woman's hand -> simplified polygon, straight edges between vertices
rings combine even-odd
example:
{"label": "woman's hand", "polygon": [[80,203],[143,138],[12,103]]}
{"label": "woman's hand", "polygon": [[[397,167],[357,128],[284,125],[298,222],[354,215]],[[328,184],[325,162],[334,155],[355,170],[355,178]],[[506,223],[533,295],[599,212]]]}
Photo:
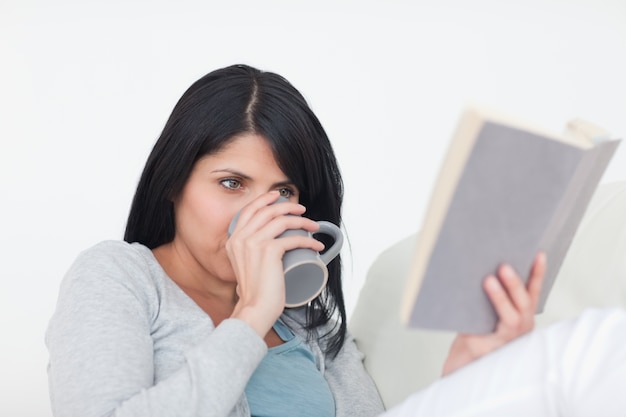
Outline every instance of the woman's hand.
{"label": "woman's hand", "polygon": [[312,237],[298,236],[290,236],[277,239],[284,231],[291,229],[304,229],[311,232],[318,230],[319,226],[316,222],[301,216],[306,208],[294,202],[273,204],[279,197],[278,192],[270,192],[257,198],[241,210],[235,229],[226,244],[226,250],[237,280],[237,294],[239,298],[231,316],[244,320],[263,338],[283,311],[285,304],[285,289],[282,259],[285,252],[297,248],[308,248],[318,251],[323,250],[324,245]]}
{"label": "woman's hand", "polygon": [[484,288],[494,307],[499,317],[498,323],[494,332],[486,335],[460,334],[454,339],[444,366],[443,375],[446,375],[474,360],[494,350],[512,340],[532,330],[534,326],[534,318],[546,268],[546,255],[540,252],[536,257],[526,287],[515,271],[508,265],[502,265],[498,270],[498,278],[492,275],[487,277],[484,282]]}

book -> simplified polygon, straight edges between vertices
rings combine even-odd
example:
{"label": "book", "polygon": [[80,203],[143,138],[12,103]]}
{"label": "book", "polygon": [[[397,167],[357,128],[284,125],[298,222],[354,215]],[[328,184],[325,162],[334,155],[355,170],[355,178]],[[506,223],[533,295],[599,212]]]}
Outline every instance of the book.
{"label": "book", "polygon": [[536,313],[542,311],[561,265],[590,200],[604,172],[621,140],[613,138],[599,126],[581,119],[572,119],[560,135],[503,114],[473,106],[462,113],[433,189],[418,237],[402,301],[401,317],[407,327],[480,334],[491,332],[496,328],[498,317],[482,285],[486,275],[494,274],[501,263],[509,263],[524,281],[528,278],[536,254],[543,250],[547,256],[546,272]]}

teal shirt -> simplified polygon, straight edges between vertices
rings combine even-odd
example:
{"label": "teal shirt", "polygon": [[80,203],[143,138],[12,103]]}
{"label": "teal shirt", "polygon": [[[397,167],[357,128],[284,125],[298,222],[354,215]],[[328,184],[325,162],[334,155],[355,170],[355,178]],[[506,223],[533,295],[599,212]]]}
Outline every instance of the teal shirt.
{"label": "teal shirt", "polygon": [[326,380],[316,366],[314,355],[298,336],[294,335],[281,321],[277,321],[274,327],[279,336],[285,343],[270,349],[252,376],[246,387],[245,392],[251,412],[252,417],[292,417],[296,415],[300,417],[335,417],[335,405],[333,396]]}

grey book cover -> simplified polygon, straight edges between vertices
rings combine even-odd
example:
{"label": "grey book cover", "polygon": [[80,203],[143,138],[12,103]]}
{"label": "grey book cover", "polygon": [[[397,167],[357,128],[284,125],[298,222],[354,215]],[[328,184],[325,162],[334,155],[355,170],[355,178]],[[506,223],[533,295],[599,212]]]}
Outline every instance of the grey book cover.
{"label": "grey book cover", "polygon": [[481,127],[456,186],[424,272],[417,296],[408,314],[407,326],[472,333],[485,333],[493,331],[498,318],[481,284],[487,275],[495,273],[501,263],[509,263],[524,280],[528,277],[536,253],[540,250],[546,251],[548,263],[538,311],[542,310],[556,276],[588,204],[619,142],[607,141],[590,148],[583,148],[504,124],[486,121]]}

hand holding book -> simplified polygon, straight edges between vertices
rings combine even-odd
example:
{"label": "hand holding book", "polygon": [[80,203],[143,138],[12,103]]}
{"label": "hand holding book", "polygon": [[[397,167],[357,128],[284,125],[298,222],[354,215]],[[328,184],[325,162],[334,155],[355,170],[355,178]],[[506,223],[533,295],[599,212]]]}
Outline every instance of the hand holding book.
{"label": "hand holding book", "polygon": [[444,364],[443,375],[447,375],[455,370],[530,331],[534,328],[534,318],[540,295],[546,267],[546,256],[541,252],[536,255],[531,273],[526,285],[511,266],[507,264],[499,266],[497,275],[488,275],[483,284],[484,288],[498,315],[498,322],[493,333],[485,334],[458,334],[452,344],[447,358]]}

